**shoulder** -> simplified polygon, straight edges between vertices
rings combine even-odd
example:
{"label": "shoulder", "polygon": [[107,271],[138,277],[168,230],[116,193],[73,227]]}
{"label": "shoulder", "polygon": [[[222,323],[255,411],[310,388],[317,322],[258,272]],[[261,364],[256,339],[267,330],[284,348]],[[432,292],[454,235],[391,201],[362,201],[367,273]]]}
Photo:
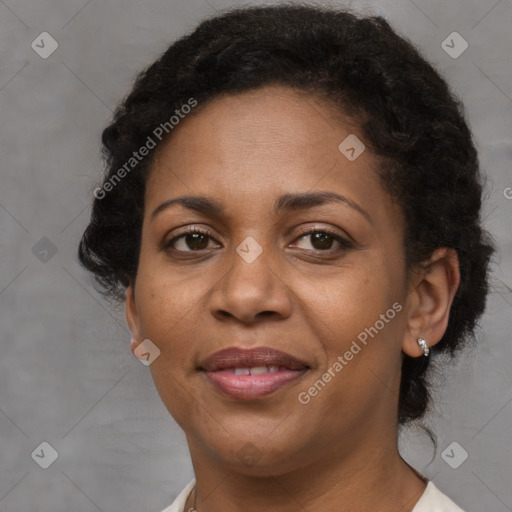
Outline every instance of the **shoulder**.
{"label": "shoulder", "polygon": [[412,512],[465,512],[449,498],[437,488],[433,482],[429,481],[425,490]]}
{"label": "shoulder", "polygon": [[186,501],[193,489],[195,484],[195,479],[187,484],[175,499],[171,505],[163,510],[162,512],[187,512],[184,509]]}

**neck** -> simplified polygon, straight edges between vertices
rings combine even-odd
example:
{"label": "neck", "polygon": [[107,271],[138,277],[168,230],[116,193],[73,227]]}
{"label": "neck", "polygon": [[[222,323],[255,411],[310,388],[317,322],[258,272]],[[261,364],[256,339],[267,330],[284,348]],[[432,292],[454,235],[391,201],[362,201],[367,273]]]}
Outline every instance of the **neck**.
{"label": "neck", "polygon": [[204,458],[204,452],[199,455],[193,442],[189,438],[189,443],[197,485],[187,502],[185,510],[194,509],[198,512],[253,512],[264,510],[275,512],[294,512],[298,509],[309,510],[364,512],[368,510],[411,512],[426,487],[426,482],[401,458],[395,445],[385,449],[383,444],[376,446],[356,447],[343,451],[334,449],[313,462],[298,469],[278,474],[264,473],[256,476],[246,474]]}

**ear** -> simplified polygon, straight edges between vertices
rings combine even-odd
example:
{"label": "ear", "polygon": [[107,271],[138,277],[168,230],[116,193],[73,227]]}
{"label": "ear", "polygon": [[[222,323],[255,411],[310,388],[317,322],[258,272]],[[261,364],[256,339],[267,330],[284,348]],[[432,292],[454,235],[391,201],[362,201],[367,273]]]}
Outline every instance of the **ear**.
{"label": "ear", "polygon": [[135,300],[134,289],[131,284],[126,290],[125,297],[125,312],[126,320],[132,335],[130,346],[130,348],[133,354],[138,345],[142,342],[143,338],[141,334],[140,323],[139,319]]}
{"label": "ear", "polygon": [[417,342],[417,338],[424,338],[429,346],[433,346],[440,341],[444,334],[448,325],[450,310],[454,297],[460,282],[460,272],[457,254],[454,249],[440,248],[433,252],[426,269],[415,271],[412,280],[413,284],[407,300],[407,327],[402,346],[403,352],[412,357],[420,357],[424,353]]}

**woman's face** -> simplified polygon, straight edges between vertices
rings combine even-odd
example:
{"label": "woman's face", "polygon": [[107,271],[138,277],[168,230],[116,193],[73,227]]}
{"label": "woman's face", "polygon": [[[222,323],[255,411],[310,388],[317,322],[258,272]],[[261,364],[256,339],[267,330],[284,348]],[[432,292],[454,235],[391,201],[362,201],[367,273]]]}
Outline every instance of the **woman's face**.
{"label": "woman's face", "polygon": [[[184,120],[158,150],[146,187],[141,249],[135,292],[128,290],[127,317],[138,344],[149,338],[161,352],[149,368],[164,404],[186,434],[191,449],[214,462],[250,474],[278,474],[314,462],[349,453],[382,437],[384,431],[395,428],[402,344],[408,332],[405,311],[407,285],[403,246],[404,219],[376,177],[376,159],[367,148],[353,161],[353,137],[339,150],[339,144],[352,134],[363,140],[359,128],[332,115],[333,107],[316,98],[285,87],[274,86],[216,99]],[[284,384],[275,388],[276,375],[266,374],[238,375],[225,370],[216,376],[201,369],[205,359],[218,351],[232,347],[240,349],[267,347],[289,354],[301,363],[303,371],[278,368]],[[204,197],[187,207],[179,202],[159,207],[170,200],[186,196]],[[299,196],[330,194],[310,201]],[[192,228],[202,234],[186,236]]]}

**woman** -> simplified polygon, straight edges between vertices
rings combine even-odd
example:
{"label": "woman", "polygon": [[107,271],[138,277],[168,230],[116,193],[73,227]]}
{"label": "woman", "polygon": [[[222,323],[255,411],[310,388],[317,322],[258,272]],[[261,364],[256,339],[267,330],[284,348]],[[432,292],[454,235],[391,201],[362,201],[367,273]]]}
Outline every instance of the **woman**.
{"label": "woman", "polygon": [[362,17],[346,11],[306,6],[240,8],[205,21],[193,32],[175,43],[139,77],[102,137],[108,166],[102,186],[96,189],[91,220],[79,247],[79,258],[112,298],[125,300],[133,353],[147,364],[164,405],[186,434],[195,477],[166,511],[301,510],[460,511],[434,484],[403,460],[397,448],[398,429],[425,415],[429,403],[428,370],[439,353],[455,354],[470,336],[486,304],[488,262],[494,249],[480,223],[481,187],[477,153],[461,106],[437,72],[380,17]]}

